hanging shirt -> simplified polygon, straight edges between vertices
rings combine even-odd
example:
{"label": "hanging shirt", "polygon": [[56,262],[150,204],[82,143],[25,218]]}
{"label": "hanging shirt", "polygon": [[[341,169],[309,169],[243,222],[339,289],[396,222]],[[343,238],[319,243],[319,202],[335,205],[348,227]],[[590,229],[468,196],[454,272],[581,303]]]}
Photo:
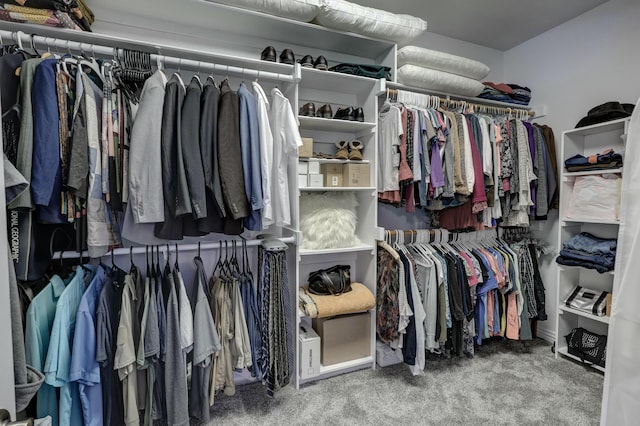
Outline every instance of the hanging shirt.
{"label": "hanging shirt", "polygon": [[270,121],[273,134],[274,154],[274,162],[272,172],[272,185],[271,190],[274,215],[274,223],[278,226],[286,226],[291,224],[291,209],[289,197],[288,170],[287,170],[290,159],[297,157],[298,148],[303,144],[299,133],[297,117],[294,113],[288,100],[278,88],[273,88],[271,94],[272,102],[270,114]]}
{"label": "hanging shirt", "polygon": [[46,383],[52,386],[60,388],[59,421],[61,425],[81,425],[83,420],[80,398],[77,383],[70,380],[70,374],[71,360],[77,312],[85,289],[85,279],[90,278],[86,276],[82,266],[77,266],[75,275],[60,296],[56,305],[56,312],[52,327],[51,336],[44,367],[45,379]]}
{"label": "hanging shirt", "polygon": [[263,89],[257,82],[253,82],[252,84],[257,104],[257,114],[259,127],[260,147],[260,168],[262,180],[262,196],[263,206],[261,219],[264,230],[274,222],[271,190],[272,184],[271,182],[272,178],[271,173],[273,165],[273,136],[269,119],[270,103]]}
{"label": "hanging shirt", "polygon": [[[65,289],[65,283],[58,275],[54,275],[48,284],[33,299],[27,309],[25,331],[25,347],[26,363],[39,371],[43,372],[51,335],[52,328],[56,312],[56,306],[60,296]],[[37,416],[40,418],[50,415],[54,425],[58,425],[58,401],[55,387],[44,381],[37,394]]]}
{"label": "hanging shirt", "polygon": [[400,162],[400,155],[398,149],[403,132],[400,109],[390,104],[388,111],[379,113],[378,129],[379,147],[378,157],[379,161],[378,168],[378,192],[395,191],[399,191],[398,170]]}
{"label": "hanging shirt", "polygon": [[161,133],[162,125],[163,102],[165,97],[165,87],[167,79],[163,71],[158,70],[145,82],[140,97],[140,102],[131,133],[129,152],[129,162],[130,166],[128,175],[129,189],[129,202],[136,223],[152,223],[164,221],[164,200],[163,191],[159,189],[162,179]]}
{"label": "hanging shirt", "polygon": [[96,314],[97,304],[106,279],[105,272],[102,266],[98,266],[94,277],[81,299],[76,318],[74,343],[72,353],[70,375],[70,381],[78,382],[84,424],[88,426],[99,426],[103,425],[102,413],[103,409],[102,403],[103,399],[99,365],[96,359]]}
{"label": "hanging shirt", "polygon": [[240,139],[242,150],[242,162],[243,166],[245,191],[247,195],[250,206],[250,215],[245,219],[244,225],[247,230],[258,231],[262,230],[261,213],[263,206],[261,166],[261,146],[256,99],[249,91],[243,82],[238,89],[239,104],[240,134]]}

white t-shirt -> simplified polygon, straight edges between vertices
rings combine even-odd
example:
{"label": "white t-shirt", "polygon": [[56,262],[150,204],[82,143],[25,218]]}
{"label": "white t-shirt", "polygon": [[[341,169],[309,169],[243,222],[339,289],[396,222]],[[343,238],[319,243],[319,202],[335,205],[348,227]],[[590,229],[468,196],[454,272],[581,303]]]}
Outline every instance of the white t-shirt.
{"label": "white t-shirt", "polygon": [[272,102],[269,116],[273,138],[273,158],[271,188],[273,215],[273,222],[278,226],[291,225],[291,210],[289,196],[288,173],[288,165],[290,158],[297,157],[297,149],[302,145],[297,118],[292,109],[288,100],[278,88],[273,88],[271,94]]}
{"label": "white t-shirt", "polygon": [[273,138],[271,126],[269,120],[269,110],[270,106],[269,101],[263,89],[257,82],[253,82],[252,84],[257,104],[257,108],[260,139],[261,163],[262,189],[263,202],[262,215],[262,221],[263,229],[274,223],[273,211],[271,193],[271,175],[273,164]]}
{"label": "white t-shirt", "polygon": [[378,147],[379,151],[378,156],[379,160],[377,188],[378,192],[392,191],[399,190],[399,186],[398,173],[400,161],[400,154],[398,148],[400,144],[400,138],[403,133],[401,113],[399,108],[391,105],[388,111],[379,113],[378,138],[379,138]]}

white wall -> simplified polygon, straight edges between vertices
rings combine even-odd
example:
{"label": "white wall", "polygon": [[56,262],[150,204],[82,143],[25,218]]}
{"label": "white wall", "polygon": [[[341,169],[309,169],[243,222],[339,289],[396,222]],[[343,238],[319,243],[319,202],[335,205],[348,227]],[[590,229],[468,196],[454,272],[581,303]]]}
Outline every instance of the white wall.
{"label": "white wall", "polygon": [[426,32],[410,43],[413,45],[422,47],[464,57],[478,61],[483,63],[490,67],[491,72],[483,81],[503,82],[504,61],[503,63],[504,54],[502,51],[433,33]]}
{"label": "white wall", "polygon": [[[585,115],[590,108],[608,101],[636,103],[640,95],[640,24],[640,3],[636,0],[612,0],[504,53],[504,81],[520,81],[532,89],[532,105],[546,105],[548,115],[540,121],[553,127],[558,148],[562,131],[574,128],[579,119]],[[539,324],[540,335],[555,328],[555,320],[553,316],[557,302],[555,298],[556,267],[553,261],[547,261],[540,267],[547,290],[547,310],[550,320]],[[556,216],[547,221],[538,233],[552,244],[557,245],[557,211]]]}

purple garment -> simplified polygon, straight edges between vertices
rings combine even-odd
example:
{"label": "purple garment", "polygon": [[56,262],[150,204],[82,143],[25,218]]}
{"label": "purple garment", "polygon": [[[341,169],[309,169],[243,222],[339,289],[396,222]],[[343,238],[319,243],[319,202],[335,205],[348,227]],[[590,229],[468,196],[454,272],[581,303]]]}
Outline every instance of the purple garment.
{"label": "purple garment", "polygon": [[431,183],[434,188],[444,186],[444,174],[442,164],[442,160],[440,157],[438,146],[438,138],[434,138],[430,141],[431,145]]}

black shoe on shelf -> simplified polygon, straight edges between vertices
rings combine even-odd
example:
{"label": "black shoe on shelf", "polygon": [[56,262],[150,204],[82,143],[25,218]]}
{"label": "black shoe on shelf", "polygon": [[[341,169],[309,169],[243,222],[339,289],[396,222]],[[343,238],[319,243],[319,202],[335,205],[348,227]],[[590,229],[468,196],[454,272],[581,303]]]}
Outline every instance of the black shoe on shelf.
{"label": "black shoe on shelf", "polygon": [[355,121],[355,111],[353,107],[347,107],[345,108],[339,108],[333,118],[335,119],[339,119],[351,121]]}
{"label": "black shoe on shelf", "polygon": [[302,67],[311,68],[315,67],[314,66],[314,61],[312,56],[310,55],[306,55],[299,61]]}
{"label": "black shoe on shelf", "polygon": [[316,109],[314,103],[310,102],[305,104],[300,108],[299,115],[302,116],[307,116],[314,117],[316,114]]}
{"label": "black shoe on shelf", "polygon": [[318,56],[312,66],[316,69],[323,70],[327,70],[328,68],[328,64],[326,59],[324,56],[320,55],[321,56]]}
{"label": "black shoe on shelf", "polygon": [[330,105],[329,104],[325,104],[317,110],[316,115],[316,117],[326,118],[331,119],[333,115],[332,109]]}
{"label": "black shoe on shelf", "polygon": [[292,50],[290,49],[284,49],[280,55],[280,62],[283,63],[287,64],[292,65],[295,63],[295,56]]}
{"label": "black shoe on shelf", "polygon": [[268,46],[262,51],[261,56],[261,60],[276,62],[276,58],[277,54],[275,48],[272,46]]}
{"label": "black shoe on shelf", "polygon": [[355,109],[354,116],[355,121],[364,122],[364,115],[363,108],[361,107],[359,107]]}

